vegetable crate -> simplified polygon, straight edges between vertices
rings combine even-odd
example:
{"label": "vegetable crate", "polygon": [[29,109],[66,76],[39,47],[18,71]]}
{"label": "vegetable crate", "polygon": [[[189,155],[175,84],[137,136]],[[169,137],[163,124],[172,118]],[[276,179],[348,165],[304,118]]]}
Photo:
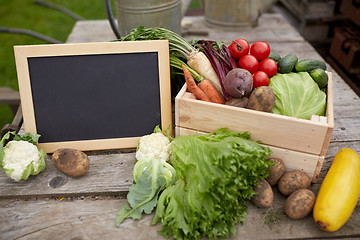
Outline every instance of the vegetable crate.
{"label": "vegetable crate", "polygon": [[273,152],[272,157],[282,159],[286,166],[286,171],[297,170],[303,170],[312,178],[312,182],[317,182],[322,166],[331,138],[334,126],[333,100],[332,83],[332,73],[328,72],[329,82],[328,80],[326,116],[317,116],[313,115],[310,120],[302,119],[264,112],[196,100],[192,94],[186,91],[186,83],[182,88],[177,95],[175,99],[175,132],[176,136],[198,134],[212,132],[219,128],[226,127],[235,131],[250,131],[253,140],[260,141],[262,145],[268,146]]}

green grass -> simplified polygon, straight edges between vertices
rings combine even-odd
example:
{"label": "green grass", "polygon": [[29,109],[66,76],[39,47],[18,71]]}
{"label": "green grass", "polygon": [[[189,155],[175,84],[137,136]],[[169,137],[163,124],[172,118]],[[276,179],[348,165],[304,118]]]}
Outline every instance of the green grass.
{"label": "green grass", "polygon": [[[21,28],[31,30],[53,38],[65,43],[67,38],[76,22],[77,21],[60,11],[42,6],[37,4],[32,0],[0,0],[0,27]],[[18,45],[23,45],[44,44],[46,42],[30,36],[10,33],[0,33],[0,87],[7,86],[12,88],[18,91],[16,68],[13,50],[13,46]],[[73,12],[87,20],[103,19],[107,19],[103,0],[41,0],[44,2],[56,4],[65,8]],[[0,129],[6,124],[11,122],[14,116],[9,107],[5,105],[0,105]],[[197,0],[193,0],[190,8],[199,8],[199,4]]]}

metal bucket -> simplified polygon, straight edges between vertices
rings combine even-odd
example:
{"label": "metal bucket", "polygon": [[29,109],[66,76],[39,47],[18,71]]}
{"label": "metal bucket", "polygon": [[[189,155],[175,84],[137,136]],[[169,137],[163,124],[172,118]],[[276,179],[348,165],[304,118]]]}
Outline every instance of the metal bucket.
{"label": "metal bucket", "polygon": [[258,0],[205,0],[203,1],[204,7],[204,11],[205,19],[208,23],[220,26],[229,27],[235,27],[252,26],[256,25],[260,14],[260,10]]}
{"label": "metal bucket", "polygon": [[[181,33],[181,27],[182,9],[181,0],[115,0],[115,8],[118,28],[114,30],[114,26],[112,26],[115,33],[117,35],[124,36],[131,32],[129,31],[134,28],[139,26],[154,27],[163,27],[173,31],[179,34]],[[105,1],[106,4],[110,1]],[[115,32],[118,31],[118,34]],[[111,21],[110,16],[109,19]],[[108,13],[109,16],[109,10]]]}

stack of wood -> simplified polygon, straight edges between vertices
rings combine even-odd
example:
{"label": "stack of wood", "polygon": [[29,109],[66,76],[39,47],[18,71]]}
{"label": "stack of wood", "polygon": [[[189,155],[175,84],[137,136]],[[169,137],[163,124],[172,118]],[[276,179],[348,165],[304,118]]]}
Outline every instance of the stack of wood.
{"label": "stack of wood", "polygon": [[280,0],[281,4],[293,15],[296,20],[297,29],[307,41],[312,42],[325,42],[328,38],[330,27],[329,22],[334,21],[335,16],[334,15],[335,13],[336,1],[332,0],[315,0],[311,1],[303,0],[296,0],[292,1]]}

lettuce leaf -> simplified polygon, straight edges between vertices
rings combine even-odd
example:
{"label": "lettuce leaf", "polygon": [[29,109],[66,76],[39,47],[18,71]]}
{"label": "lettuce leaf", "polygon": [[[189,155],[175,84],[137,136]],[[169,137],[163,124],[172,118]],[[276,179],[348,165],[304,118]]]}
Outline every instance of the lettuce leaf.
{"label": "lettuce leaf", "polygon": [[174,185],[167,187],[161,194],[157,203],[155,216],[152,223],[162,222],[163,229],[159,232],[166,238],[172,237],[176,239],[199,239],[205,236],[212,238],[225,238],[235,232],[234,225],[245,221],[247,207],[246,203],[255,194],[253,187],[259,179],[265,178],[268,174],[267,169],[273,164],[265,158],[271,155],[271,150],[251,140],[248,132],[242,133],[231,131],[227,129],[220,129],[213,133],[197,136],[178,136],[171,143],[172,152],[171,163],[176,171],[178,178]]}
{"label": "lettuce leaf", "polygon": [[270,79],[269,87],[274,91],[276,100],[274,108],[272,109],[272,113],[294,117],[304,119],[310,119],[312,114],[313,115],[323,116],[325,114],[326,104],[326,93],[323,92],[307,72],[297,72],[299,73],[277,74]]}

